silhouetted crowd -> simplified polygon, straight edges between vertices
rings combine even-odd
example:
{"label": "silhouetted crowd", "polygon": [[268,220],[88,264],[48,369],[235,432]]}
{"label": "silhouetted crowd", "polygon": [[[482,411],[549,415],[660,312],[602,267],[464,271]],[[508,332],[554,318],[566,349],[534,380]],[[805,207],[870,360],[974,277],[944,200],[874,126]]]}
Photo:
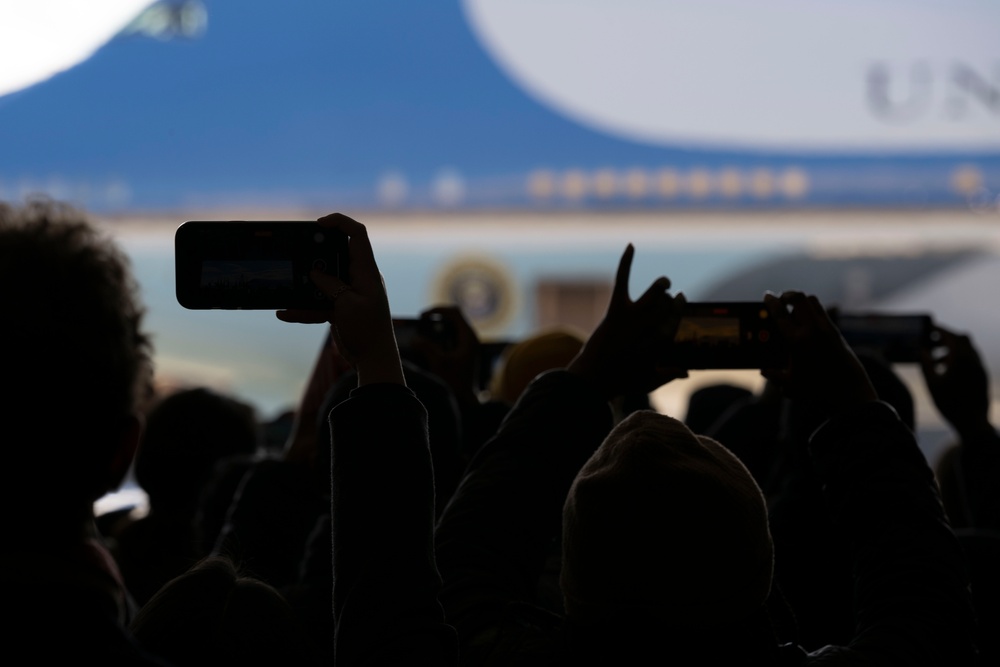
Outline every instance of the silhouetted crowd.
{"label": "silhouetted crowd", "polygon": [[[914,440],[914,400],[884,358],[849,347],[818,299],[798,292],[762,295],[763,308],[787,348],[787,364],[762,370],[767,383],[760,394],[722,384],[695,392],[683,420],[650,410],[649,392],[688,373],[664,360],[686,303],[663,276],[633,300],[628,284],[635,248],[625,248],[604,319],[586,338],[569,331],[543,331],[506,348],[484,394],[480,341],[458,308],[436,306],[420,316],[447,326],[448,340],[422,336],[399,350],[386,291],[364,225],[338,213],[317,222],[350,238],[350,281],[314,271],[310,280],[332,300],[328,310],[278,310],[286,323],[328,323],[329,329],[280,449],[268,448],[253,406],[199,387],[158,396],[153,392],[152,339],[126,256],[77,211],[57,203],[34,200],[21,208],[0,204],[0,262],[4,456],[2,489],[9,536],[3,555],[6,664],[167,665],[1000,665],[1000,437],[989,421],[989,378],[970,338],[937,325],[921,360],[927,387],[956,438],[933,472]],[[94,501],[119,486],[131,468],[150,501],[145,517],[123,512],[94,516]]]}

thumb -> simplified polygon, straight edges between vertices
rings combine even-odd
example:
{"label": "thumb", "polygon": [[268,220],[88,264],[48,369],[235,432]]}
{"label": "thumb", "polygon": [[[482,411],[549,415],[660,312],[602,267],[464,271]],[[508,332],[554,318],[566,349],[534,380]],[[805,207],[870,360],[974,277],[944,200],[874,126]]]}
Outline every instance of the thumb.
{"label": "thumb", "polygon": [[312,270],[308,276],[313,283],[318,288],[331,299],[334,299],[350,287],[345,282],[335,275],[327,274],[317,270]]}

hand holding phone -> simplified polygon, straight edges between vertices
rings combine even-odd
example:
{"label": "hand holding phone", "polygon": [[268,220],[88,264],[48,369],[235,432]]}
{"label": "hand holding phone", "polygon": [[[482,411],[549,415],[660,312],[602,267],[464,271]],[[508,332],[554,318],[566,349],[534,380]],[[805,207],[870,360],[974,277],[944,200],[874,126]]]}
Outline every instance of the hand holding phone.
{"label": "hand holding phone", "polygon": [[484,360],[482,354],[483,347],[476,333],[457,306],[438,306],[425,310],[418,319],[395,320],[397,342],[403,357],[411,356],[418,364],[448,384],[459,403],[465,405],[478,405],[478,391],[481,387],[480,377]]}
{"label": "hand holding phone", "polygon": [[964,440],[975,440],[975,434],[992,430],[989,421],[990,395],[988,374],[970,337],[939,326],[932,330],[936,341],[929,343],[922,353],[921,363],[924,378],[936,406],[944,418],[951,424]]}
{"label": "hand holding phone", "polygon": [[877,395],[862,365],[842,336],[817,298],[800,292],[783,292],[780,297],[769,294],[765,295],[765,303],[775,330],[781,335],[787,350],[787,363],[779,368],[762,368],[762,375],[777,382],[791,395],[811,402],[828,415],[857,404],[877,400]]}
{"label": "hand holding phone", "polygon": [[629,295],[629,278],[635,250],[630,243],[621,257],[609,305],[605,316],[586,342],[583,348],[567,367],[570,372],[591,380],[608,399],[634,393],[651,391],[672,380],[688,376],[684,369],[662,362],[663,351],[675,334],[681,310],[685,301],[682,293],[674,297],[669,293],[670,281],[664,275],[656,279],[639,298],[633,301]]}
{"label": "hand holding phone", "polygon": [[319,219],[320,228],[340,232],[348,241],[349,261],[348,282],[339,276],[313,269],[308,276],[328,298],[329,304],[325,309],[289,309],[276,311],[277,318],[287,322],[310,323],[330,322],[338,348],[357,370],[359,386],[383,382],[405,384],[398,351],[393,333],[393,327],[386,290],[364,225],[343,214],[335,213]]}

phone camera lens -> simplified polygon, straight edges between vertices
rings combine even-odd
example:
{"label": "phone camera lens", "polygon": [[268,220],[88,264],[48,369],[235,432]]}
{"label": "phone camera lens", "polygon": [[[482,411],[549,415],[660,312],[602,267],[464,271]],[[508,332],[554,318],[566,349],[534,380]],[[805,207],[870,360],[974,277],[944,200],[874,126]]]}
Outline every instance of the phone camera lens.
{"label": "phone camera lens", "polygon": [[324,242],[325,240],[325,235],[321,232],[316,232],[313,238],[315,243],[320,244]]}

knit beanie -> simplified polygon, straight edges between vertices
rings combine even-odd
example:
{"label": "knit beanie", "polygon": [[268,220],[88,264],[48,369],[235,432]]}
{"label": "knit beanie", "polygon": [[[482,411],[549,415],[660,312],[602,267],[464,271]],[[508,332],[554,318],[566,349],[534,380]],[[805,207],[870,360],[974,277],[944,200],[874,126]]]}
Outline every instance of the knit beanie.
{"label": "knit beanie", "polygon": [[566,367],[582,348],[584,343],[583,337],[568,329],[553,329],[530,336],[507,348],[502,356],[491,381],[490,390],[492,398],[513,404],[531,381],[542,372],[553,369]]}
{"label": "knit beanie", "polygon": [[773,551],[764,496],[746,468],[728,449],[708,437],[696,436],[678,420],[648,410],[634,413],[613,430],[576,476],[564,505],[561,584],[567,617],[583,623],[595,623],[636,607],[647,608],[670,624],[702,627],[740,620],[761,606],[769,594],[773,565]]}

